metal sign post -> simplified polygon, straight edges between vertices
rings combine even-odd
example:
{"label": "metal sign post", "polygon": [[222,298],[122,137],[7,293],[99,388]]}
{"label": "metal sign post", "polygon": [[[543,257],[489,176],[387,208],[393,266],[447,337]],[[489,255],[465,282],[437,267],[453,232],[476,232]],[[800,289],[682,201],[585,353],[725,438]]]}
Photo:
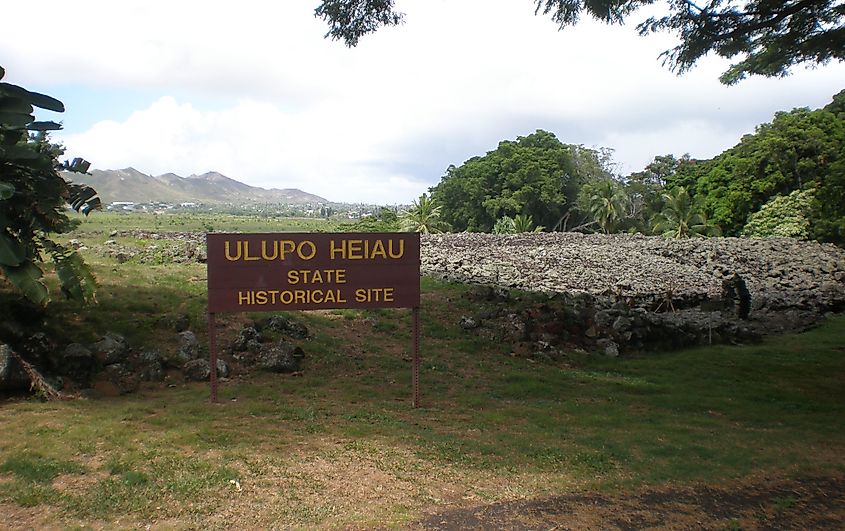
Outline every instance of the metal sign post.
{"label": "metal sign post", "polygon": [[217,366],[216,326],[215,317],[215,313],[209,311],[208,316],[208,330],[210,357],[210,376],[211,398],[212,403],[218,403],[218,389]]}
{"label": "metal sign post", "polygon": [[413,341],[412,366],[412,402],[413,408],[420,408],[419,372],[420,364],[420,345],[419,341],[420,335],[420,326],[419,307],[412,308],[412,318],[413,322],[412,327]]}

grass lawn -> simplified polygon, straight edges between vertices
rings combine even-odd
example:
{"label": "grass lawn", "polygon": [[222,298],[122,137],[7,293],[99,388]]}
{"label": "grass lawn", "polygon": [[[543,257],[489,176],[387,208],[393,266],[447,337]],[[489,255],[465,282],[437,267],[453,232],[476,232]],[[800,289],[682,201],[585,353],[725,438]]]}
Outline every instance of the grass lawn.
{"label": "grass lawn", "polygon": [[[563,363],[541,363],[511,356],[509,346],[477,337],[459,327],[460,316],[474,310],[465,286],[423,279],[422,332],[422,409],[410,408],[410,312],[405,310],[304,312],[290,315],[310,328],[313,338],[300,343],[307,355],[302,376],[253,374],[223,382],[219,404],[210,404],[208,385],[151,386],[138,393],[117,398],[60,402],[15,399],[0,403],[0,527],[142,527],[151,523],[166,528],[355,527],[404,526],[435,510],[572,493],[618,493],[655,486],[718,485],[808,477],[843,477],[845,470],[845,318],[839,316],[809,333],[773,338],[761,345],[709,347],[669,353],[652,352],[615,359],[575,352]],[[58,301],[56,323],[84,337],[88,330],[125,332],[133,346],[149,344],[172,349],[176,337],[161,318],[182,312],[190,315],[198,336],[204,341],[204,265],[154,266],[115,262],[93,255],[87,258],[100,278],[99,304],[89,309]],[[223,319],[234,328],[252,316],[224,314]]]}

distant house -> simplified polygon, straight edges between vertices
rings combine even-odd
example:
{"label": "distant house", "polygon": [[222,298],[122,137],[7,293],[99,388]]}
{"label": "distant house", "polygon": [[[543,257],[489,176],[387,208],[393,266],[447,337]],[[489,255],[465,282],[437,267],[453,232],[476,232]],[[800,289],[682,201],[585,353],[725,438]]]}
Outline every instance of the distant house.
{"label": "distant house", "polygon": [[122,210],[129,211],[133,210],[135,207],[135,203],[127,201],[116,201],[111,203],[107,206],[107,210],[112,211],[118,211]]}

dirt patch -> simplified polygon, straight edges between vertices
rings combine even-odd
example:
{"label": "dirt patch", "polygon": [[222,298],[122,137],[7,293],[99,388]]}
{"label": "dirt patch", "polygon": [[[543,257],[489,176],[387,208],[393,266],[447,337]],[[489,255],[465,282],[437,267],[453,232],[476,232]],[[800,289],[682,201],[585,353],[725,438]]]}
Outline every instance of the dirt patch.
{"label": "dirt patch", "polygon": [[729,488],[718,488],[707,486],[646,489],[628,495],[574,494],[535,500],[517,500],[461,509],[453,509],[431,515],[411,527],[418,529],[456,530],[463,529],[505,529],[520,530],[549,529],[601,529],[605,530],[666,529],[845,529],[845,478],[806,478],[792,481],[739,485]]}

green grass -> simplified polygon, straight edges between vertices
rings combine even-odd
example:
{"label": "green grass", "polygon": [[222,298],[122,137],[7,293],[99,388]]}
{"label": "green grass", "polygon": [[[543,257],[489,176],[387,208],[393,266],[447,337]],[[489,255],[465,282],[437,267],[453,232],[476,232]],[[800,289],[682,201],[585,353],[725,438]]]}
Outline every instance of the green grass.
{"label": "green grass", "polygon": [[188,212],[154,214],[150,213],[131,213],[95,212],[87,216],[76,214],[70,214],[70,218],[80,220],[80,225],[75,232],[79,235],[109,233],[114,230],[123,231],[139,229],[152,231],[175,232],[313,232],[319,231],[328,232],[334,230],[345,222],[318,218],[294,218],[271,215],[231,215],[216,213]]}
{"label": "green grass", "polygon": [[[308,326],[313,337],[299,343],[306,352],[304,373],[298,377],[262,374],[233,379],[221,385],[219,405],[209,404],[206,384],[156,388],[122,398],[54,403],[19,401],[0,404],[0,504],[45,507],[60,528],[80,521],[105,525],[118,519],[133,528],[163,517],[184,528],[199,525],[226,507],[256,527],[370,527],[403,525],[457,491],[479,500],[542,496],[586,489],[619,490],[668,482],[719,484],[748,477],[782,478],[845,474],[845,350],[845,318],[839,316],[809,333],[774,338],[760,345],[710,347],[613,359],[582,354],[572,355],[566,363],[540,363],[509,356],[510,346],[481,338],[459,327],[460,316],[478,312],[467,287],[425,278],[422,282],[422,409],[410,408],[411,315],[407,310],[305,312],[290,315]],[[175,348],[171,318],[186,312],[202,342],[205,336],[205,266],[194,264],[155,266],[115,262],[95,255],[87,256],[101,283],[97,306],[85,308],[57,300],[48,316],[48,327],[89,340],[108,329],[124,333],[134,347]],[[221,343],[232,340],[237,327],[264,314],[223,315]],[[785,498],[773,501],[777,510],[788,510],[795,501]]]}
{"label": "green grass", "polygon": [[17,478],[25,482],[42,483],[49,483],[61,473],[79,473],[83,471],[82,467],[72,461],[63,461],[37,454],[22,453],[7,457],[0,466],[0,473],[12,474]]}

